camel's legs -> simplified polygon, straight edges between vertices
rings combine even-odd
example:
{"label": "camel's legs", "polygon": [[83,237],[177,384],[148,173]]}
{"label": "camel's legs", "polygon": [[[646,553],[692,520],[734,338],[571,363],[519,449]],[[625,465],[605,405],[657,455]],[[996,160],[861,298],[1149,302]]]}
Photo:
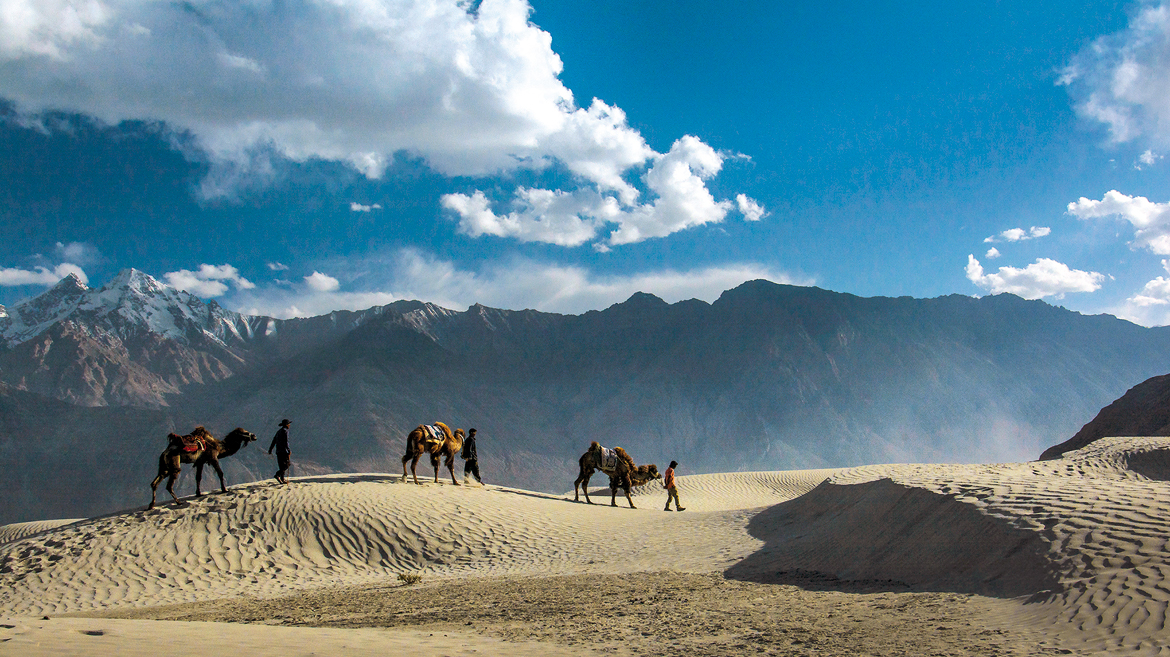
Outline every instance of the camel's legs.
{"label": "camel's legs", "polygon": [[402,458],[403,476],[403,482],[408,478],[407,463],[411,458],[412,454],[408,451]]}
{"label": "camel's legs", "polygon": [[201,485],[202,471],[205,463],[199,460],[195,465],[195,497],[201,497]]}
{"label": "camel's legs", "polygon": [[416,473],[417,464],[421,454],[414,455],[410,465],[410,470],[413,480],[415,484],[419,484],[417,477],[417,471]]}
{"label": "camel's legs", "polygon": [[630,508],[636,508],[632,501],[630,492],[632,484],[628,475],[618,477],[611,477],[610,485],[611,489],[611,506],[616,506],[616,494],[618,487],[622,488],[629,504]]}
{"label": "camel's legs", "polygon": [[174,492],[173,487],[179,473],[179,470],[173,470],[169,475],[166,487],[167,492],[171,494],[175,504],[178,505],[182,503]]}
{"label": "camel's legs", "polygon": [[593,504],[589,498],[588,489],[588,483],[592,475],[592,471],[583,471],[574,483],[575,501],[579,502],[578,491],[578,484],[581,484],[581,489],[584,493],[587,504]]}
{"label": "camel's legs", "polygon": [[226,494],[226,486],[223,473],[221,467],[218,463],[218,459],[212,459],[210,463],[218,476],[219,480],[221,484],[221,492]]}
{"label": "camel's legs", "polygon": [[434,479],[434,483],[438,484],[438,477],[440,465],[440,460],[437,454],[431,453],[430,458],[431,462],[434,469],[435,474]]}
{"label": "camel's legs", "polygon": [[166,473],[161,471],[151,483],[152,497],[151,501],[147,509],[153,509],[156,503],[156,499],[157,487],[161,480],[165,477]]}
{"label": "camel's legs", "polygon": [[445,463],[450,473],[453,482],[456,486],[460,485],[456,478],[454,474],[454,456],[452,453],[447,459]]}

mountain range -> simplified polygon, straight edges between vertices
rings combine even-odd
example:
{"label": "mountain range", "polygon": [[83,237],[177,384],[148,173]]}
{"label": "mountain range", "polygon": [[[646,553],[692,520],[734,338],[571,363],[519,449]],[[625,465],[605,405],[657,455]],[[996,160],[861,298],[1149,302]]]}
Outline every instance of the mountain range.
{"label": "mountain range", "polygon": [[[642,292],[606,309],[573,315],[495,309],[477,305],[460,312],[419,301],[402,301],[365,310],[286,320],[239,314],[170,287],[137,270],[127,270],[97,290],[70,276],[39,296],[0,310],[0,472],[0,523],[42,518],[90,516],[144,503],[168,433],[203,425],[219,436],[240,425],[262,436],[258,444],[223,462],[229,484],[269,477],[276,466],[264,450],[281,417],[292,420],[293,476],[333,472],[400,472],[406,432],[434,420],[478,431],[481,468],[488,482],[556,492],[570,489],[579,457],[592,440],[625,447],[640,462],[680,461],[680,473],[846,466],[882,462],[981,462],[1030,459],[1066,437],[1136,382],[1170,371],[1170,328],[1143,328],[1108,315],[1088,316],[1018,297],[865,298],[818,289],[751,280],[710,303],[692,300],[670,304]],[[185,474],[179,489],[190,493],[190,475]]]}

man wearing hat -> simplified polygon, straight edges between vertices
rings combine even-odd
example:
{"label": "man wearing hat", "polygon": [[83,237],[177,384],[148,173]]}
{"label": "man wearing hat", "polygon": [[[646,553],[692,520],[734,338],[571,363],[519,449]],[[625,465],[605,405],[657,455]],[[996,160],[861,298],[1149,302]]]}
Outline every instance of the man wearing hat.
{"label": "man wearing hat", "polygon": [[274,477],[280,484],[288,484],[285,475],[291,464],[291,452],[289,446],[288,439],[290,423],[289,419],[283,419],[280,423],[279,428],[273,439],[268,451],[271,456],[275,447],[279,468]]}

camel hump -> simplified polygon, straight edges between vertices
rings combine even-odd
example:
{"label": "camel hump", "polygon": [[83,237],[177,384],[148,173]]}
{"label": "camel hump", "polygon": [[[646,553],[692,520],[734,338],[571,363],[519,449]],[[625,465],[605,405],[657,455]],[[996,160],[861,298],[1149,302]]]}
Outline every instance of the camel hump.
{"label": "camel hump", "polygon": [[600,443],[596,441],[592,441],[590,445],[590,450],[599,450],[602,448],[601,447]]}
{"label": "camel hump", "polygon": [[616,452],[619,458],[623,460],[631,469],[636,469],[636,465],[633,459],[623,448],[619,446],[614,446],[614,452]]}

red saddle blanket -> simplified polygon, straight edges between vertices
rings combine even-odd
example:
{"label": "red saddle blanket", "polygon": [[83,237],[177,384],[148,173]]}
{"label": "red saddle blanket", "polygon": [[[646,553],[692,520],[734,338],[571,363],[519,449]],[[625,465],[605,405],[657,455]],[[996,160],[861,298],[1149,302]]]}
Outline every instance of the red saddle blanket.
{"label": "red saddle blanket", "polygon": [[172,433],[168,437],[171,444],[179,448],[186,453],[194,453],[198,451],[206,449],[206,444],[202,437],[191,435],[181,436]]}

